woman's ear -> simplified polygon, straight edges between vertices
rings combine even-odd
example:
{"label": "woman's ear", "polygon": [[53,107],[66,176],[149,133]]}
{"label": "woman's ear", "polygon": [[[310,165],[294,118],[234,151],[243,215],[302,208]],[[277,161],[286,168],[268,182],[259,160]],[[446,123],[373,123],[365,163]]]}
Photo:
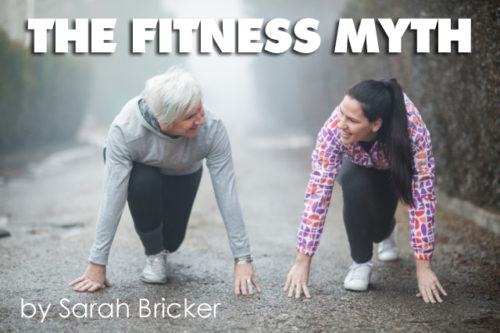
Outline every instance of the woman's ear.
{"label": "woman's ear", "polygon": [[372,127],[372,132],[378,132],[380,129],[383,123],[383,122],[382,118],[378,118],[378,119],[371,123]]}

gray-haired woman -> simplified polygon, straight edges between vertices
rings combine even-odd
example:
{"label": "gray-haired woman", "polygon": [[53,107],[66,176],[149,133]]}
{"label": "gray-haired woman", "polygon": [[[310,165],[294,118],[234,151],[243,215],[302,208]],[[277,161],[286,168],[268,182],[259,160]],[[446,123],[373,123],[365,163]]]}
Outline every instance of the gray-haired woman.
{"label": "gray-haired woman", "polygon": [[129,206],[135,227],[146,253],[146,263],[140,279],[147,283],[166,283],[166,256],[168,252],[174,252],[183,241],[193,202],[201,179],[202,161],[206,159],[218,205],[224,221],[235,262],[234,267],[234,289],[236,294],[253,294],[253,287],[260,291],[254,275],[249,243],[242,216],[236,189],[230,144],[226,130],[220,119],[212,113],[204,110],[199,84],[190,73],[178,68],[172,68],[163,74],[149,79],[141,96],[130,99],[114,120],[108,133],[105,151],[105,170],[103,184],[103,196],[97,224],[96,237],[90,253],[89,263],[84,275],[71,282],[75,291],[94,291],[111,284],[106,278],[106,267],[110,249],[126,200]]}

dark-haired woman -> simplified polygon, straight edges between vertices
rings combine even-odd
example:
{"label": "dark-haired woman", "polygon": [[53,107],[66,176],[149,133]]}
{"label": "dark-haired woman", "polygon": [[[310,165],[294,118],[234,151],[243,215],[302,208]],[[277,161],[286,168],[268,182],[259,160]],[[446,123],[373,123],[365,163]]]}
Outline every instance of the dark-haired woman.
{"label": "dark-haired woman", "polygon": [[434,161],[429,133],[416,107],[402,91],[396,79],[379,81],[369,80],[363,81],[350,88],[339,106],[335,109],[318,134],[317,143],[312,155],[312,169],[304,201],[304,212],[297,233],[298,244],[296,262],[289,272],[284,290],[289,290],[288,296],[300,297],[302,292],[310,298],[307,286],[311,260],[318,247],[332,193],[335,179],[341,184],[344,200],[343,215],[353,262],[344,281],[344,287],[349,290],[364,291],[368,289],[372,266],[373,242],[379,243],[379,259],[392,260],[397,258],[395,239],[395,223],[394,214],[399,199],[408,205],[411,234],[411,243],[414,250],[419,293],[425,302],[443,302],[440,294],[447,295],[431,268],[431,261],[434,245],[434,217],[436,200],[434,190]]}

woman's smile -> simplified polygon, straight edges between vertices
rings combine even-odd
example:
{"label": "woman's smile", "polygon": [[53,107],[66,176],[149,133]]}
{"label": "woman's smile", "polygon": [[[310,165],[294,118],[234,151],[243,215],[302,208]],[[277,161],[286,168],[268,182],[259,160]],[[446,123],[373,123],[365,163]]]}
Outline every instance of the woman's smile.
{"label": "woman's smile", "polygon": [[353,134],[351,134],[345,131],[341,131],[341,134],[342,138],[347,139]]}

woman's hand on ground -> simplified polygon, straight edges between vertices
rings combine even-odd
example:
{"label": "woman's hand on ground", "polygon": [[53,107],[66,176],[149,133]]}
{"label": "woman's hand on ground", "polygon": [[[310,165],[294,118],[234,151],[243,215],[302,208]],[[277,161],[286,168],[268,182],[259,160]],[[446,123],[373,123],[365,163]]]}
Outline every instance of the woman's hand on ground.
{"label": "woman's hand on ground", "polygon": [[415,296],[422,297],[425,303],[435,303],[437,302],[442,303],[443,301],[441,297],[440,298],[440,293],[446,296],[448,295],[441,285],[438,279],[432,270],[430,260],[416,260],[416,270],[418,285],[419,293]]}
{"label": "woman's hand on ground", "polygon": [[251,263],[234,263],[234,291],[236,295],[253,295],[254,292],[253,287],[254,285],[258,292],[262,292],[260,288],[255,277],[253,267]]}
{"label": "woman's hand on ground", "polygon": [[107,285],[109,287],[113,285],[106,278],[106,266],[95,264],[90,262],[84,274],[80,277],[69,283],[70,286],[76,285],[73,289],[74,291],[83,292],[87,291],[89,292],[93,292],[102,288]]}
{"label": "woman's hand on ground", "polygon": [[286,283],[284,287],[285,293],[289,288],[288,297],[292,297],[294,291],[295,289],[295,297],[299,299],[303,291],[305,297],[309,298],[311,297],[307,286],[310,268],[312,257],[298,252],[295,263],[291,269],[287,277]]}

